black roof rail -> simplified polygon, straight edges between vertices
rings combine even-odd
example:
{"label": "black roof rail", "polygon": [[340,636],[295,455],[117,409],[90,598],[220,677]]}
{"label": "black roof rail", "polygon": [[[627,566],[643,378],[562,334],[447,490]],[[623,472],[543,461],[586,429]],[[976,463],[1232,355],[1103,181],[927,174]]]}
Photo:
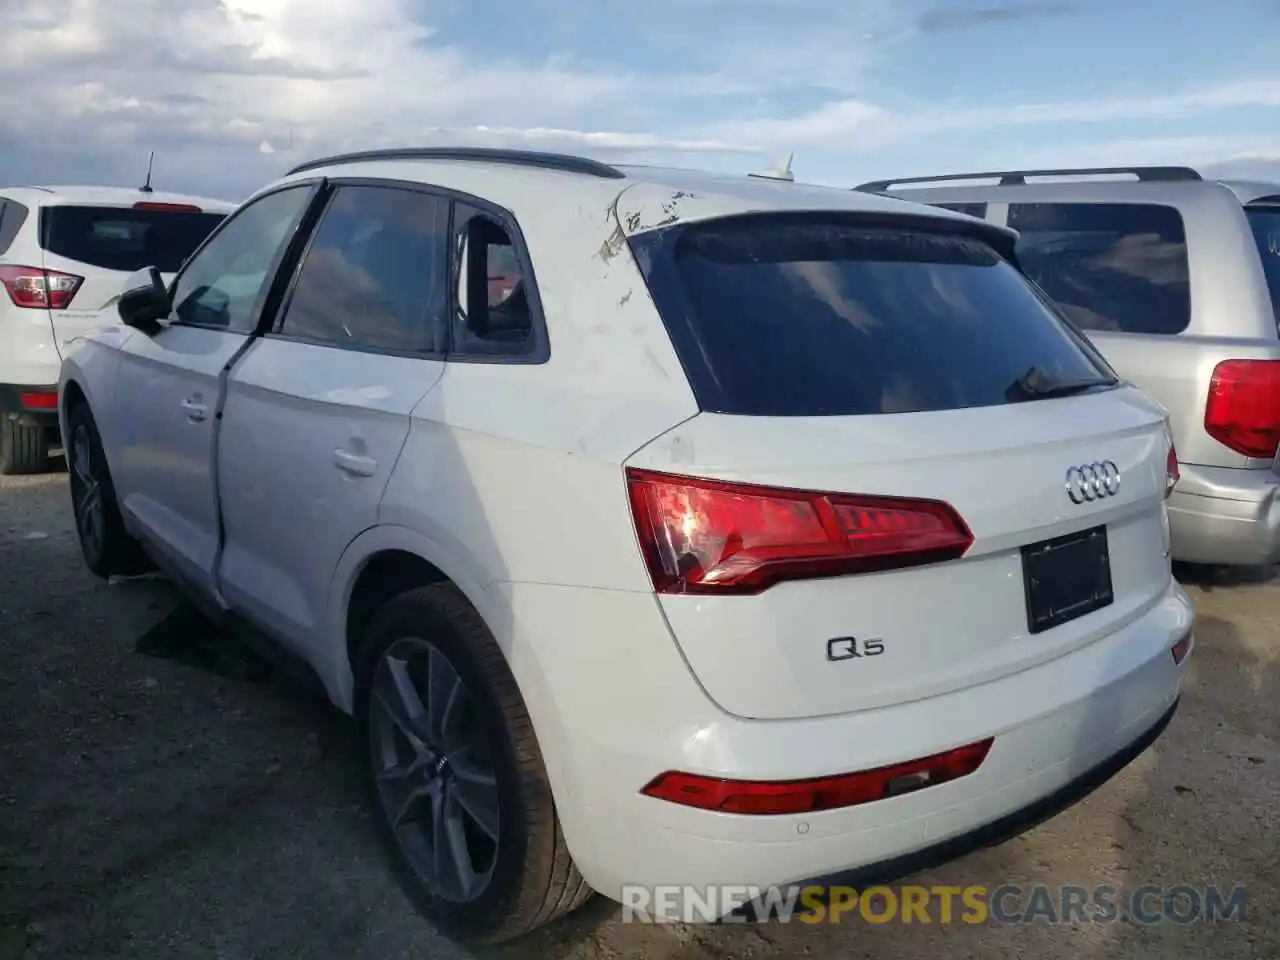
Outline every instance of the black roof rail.
{"label": "black roof rail", "polygon": [[377,161],[422,160],[448,160],[495,163],[527,166],[612,179],[625,179],[626,175],[621,170],[600,161],[584,157],[549,152],[477,147],[406,147],[373,150],[343,154],[320,158],[302,164],[289,171],[288,176],[323,167],[342,164]]}
{"label": "black roof rail", "polygon": [[1133,174],[1141,181],[1155,182],[1188,181],[1201,181],[1201,175],[1192,168],[1183,166],[1135,166],[1131,167],[1107,167],[983,172],[906,178],[868,182],[855,187],[857,192],[881,193],[896,185],[933,183],[937,182],[999,178],[1000,186],[1025,184],[1027,177],[1083,176]]}

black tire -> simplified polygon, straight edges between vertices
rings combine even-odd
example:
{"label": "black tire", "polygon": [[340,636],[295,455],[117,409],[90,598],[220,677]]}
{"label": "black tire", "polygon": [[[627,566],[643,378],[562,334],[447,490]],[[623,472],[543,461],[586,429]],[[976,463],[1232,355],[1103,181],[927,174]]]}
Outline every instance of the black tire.
{"label": "black tire", "polygon": [[[100,578],[137,575],[155,569],[138,542],[126,531],[98,430],[87,403],[78,402],[69,409],[67,418],[68,436],[65,450],[74,515],[83,558],[90,571]],[[101,512],[93,525],[89,523],[83,497],[91,484],[95,484]]]}
{"label": "black tire", "polygon": [[39,473],[47,469],[49,462],[48,433],[44,427],[21,424],[11,419],[0,420],[0,475],[18,475]]}
{"label": "black tire", "polygon": [[[383,606],[367,629],[357,658],[355,708],[363,742],[365,779],[380,838],[394,863],[399,880],[423,914],[447,936],[470,944],[495,944],[518,938],[583,906],[594,894],[579,873],[565,845],[541,754],[526,707],[501,650],[476,610],[452,584],[435,584],[406,592]],[[434,891],[398,836],[379,786],[378,770],[385,765],[385,745],[375,748],[374,738],[390,714],[374,714],[374,684],[387,668],[387,652],[404,649],[405,638],[420,638],[444,657],[464,686],[475,736],[487,737],[486,759],[496,784],[498,834],[485,888],[466,903],[447,898]],[[416,820],[408,829],[424,828]]]}

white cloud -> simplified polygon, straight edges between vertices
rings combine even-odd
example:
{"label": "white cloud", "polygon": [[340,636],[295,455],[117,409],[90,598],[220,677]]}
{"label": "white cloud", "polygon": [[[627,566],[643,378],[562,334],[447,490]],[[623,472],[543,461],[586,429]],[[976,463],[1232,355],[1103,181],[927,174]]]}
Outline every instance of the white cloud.
{"label": "white cloud", "polygon": [[[407,0],[0,0],[0,176],[7,169],[38,170],[42,175],[117,180],[134,175],[154,148],[158,181],[237,191],[321,152],[408,143],[506,144],[661,159],[689,153],[735,169],[755,168],[767,156],[798,150],[797,174],[806,177],[806,157],[819,153],[851,160],[929,140],[931,164],[953,152],[954,142],[990,131],[984,145],[991,157],[1018,155],[1009,142],[1018,131],[1121,120],[1175,119],[1238,107],[1280,106],[1280,80],[1220,83],[1160,96],[986,106],[887,98],[867,84],[877,65],[913,35],[913,14],[891,0],[655,0],[608,15],[624,18],[623,40],[647,47],[654,69],[640,70],[572,35],[582,0],[521,0],[565,35],[551,32],[543,48],[580,50],[578,57],[545,54],[519,43],[489,45],[504,53],[483,55],[413,17]],[[1134,140],[1130,157],[1216,159],[1265,149],[1261,141],[1213,141]],[[1126,146],[1073,135],[1062,148],[1045,147],[1061,164]],[[430,0],[437,15],[468,10],[466,0]]]}

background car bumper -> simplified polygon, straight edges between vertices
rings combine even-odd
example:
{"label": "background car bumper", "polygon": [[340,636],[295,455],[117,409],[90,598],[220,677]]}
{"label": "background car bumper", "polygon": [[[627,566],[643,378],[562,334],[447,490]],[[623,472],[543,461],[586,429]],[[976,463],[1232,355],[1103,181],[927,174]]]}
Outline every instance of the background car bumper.
{"label": "background car bumper", "polygon": [[[677,655],[667,656],[673,642],[651,630],[643,643],[637,631],[646,618],[639,605],[599,647],[608,649],[614,669],[595,673],[590,662],[554,662],[586,647],[565,639],[565,605],[559,605],[557,636],[520,652],[537,650],[539,683],[548,679],[556,719],[544,722],[545,703],[532,710],[540,739],[556,757],[556,798],[571,851],[588,883],[605,895],[622,901],[624,886],[784,884],[891,861],[944,845],[1039,804],[1138,742],[1165,716],[1179,696],[1188,662],[1175,663],[1169,649],[1191,631],[1195,617],[1189,598],[1172,581],[1165,595],[1141,617],[1096,644],[1002,680],[922,701],[836,717],[774,722],[735,720],[714,708]],[[645,797],[639,792],[652,777],[667,770],[744,779],[795,779],[849,773],[929,755],[992,736],[996,742],[977,773],[891,800],[814,814],[755,817],[715,814]],[[520,622],[543,606],[562,588],[510,587]],[[565,740],[550,745],[545,730],[555,729]],[[583,695],[588,681],[598,689]]]}
{"label": "background car bumper", "polygon": [[1182,465],[1182,477],[1168,503],[1172,558],[1184,562],[1232,565],[1262,565],[1280,561],[1280,476],[1271,470],[1219,468]]}

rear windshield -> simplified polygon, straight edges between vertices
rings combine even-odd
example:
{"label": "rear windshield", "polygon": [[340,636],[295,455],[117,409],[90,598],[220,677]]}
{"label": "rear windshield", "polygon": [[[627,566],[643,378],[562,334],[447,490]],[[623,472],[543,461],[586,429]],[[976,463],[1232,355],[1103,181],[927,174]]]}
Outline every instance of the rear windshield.
{"label": "rear windshield", "polygon": [[961,236],[867,227],[845,217],[760,215],[667,228],[633,237],[632,247],[701,405],[708,412],[765,416],[859,415],[942,410],[1000,405],[1021,399],[1013,385],[1034,366],[1054,380],[1111,377],[1079,334],[1068,329],[1016,269],[985,244]]}
{"label": "rear windshield", "polygon": [[130,272],[154,265],[163,273],[174,273],[225,216],[220,214],[138,209],[123,207],[68,206],[47,206],[42,213],[42,246],[49,253],[102,269]]}
{"label": "rear windshield", "polygon": [[1280,326],[1280,207],[1270,209],[1256,209],[1247,211],[1261,257],[1278,326]]}

